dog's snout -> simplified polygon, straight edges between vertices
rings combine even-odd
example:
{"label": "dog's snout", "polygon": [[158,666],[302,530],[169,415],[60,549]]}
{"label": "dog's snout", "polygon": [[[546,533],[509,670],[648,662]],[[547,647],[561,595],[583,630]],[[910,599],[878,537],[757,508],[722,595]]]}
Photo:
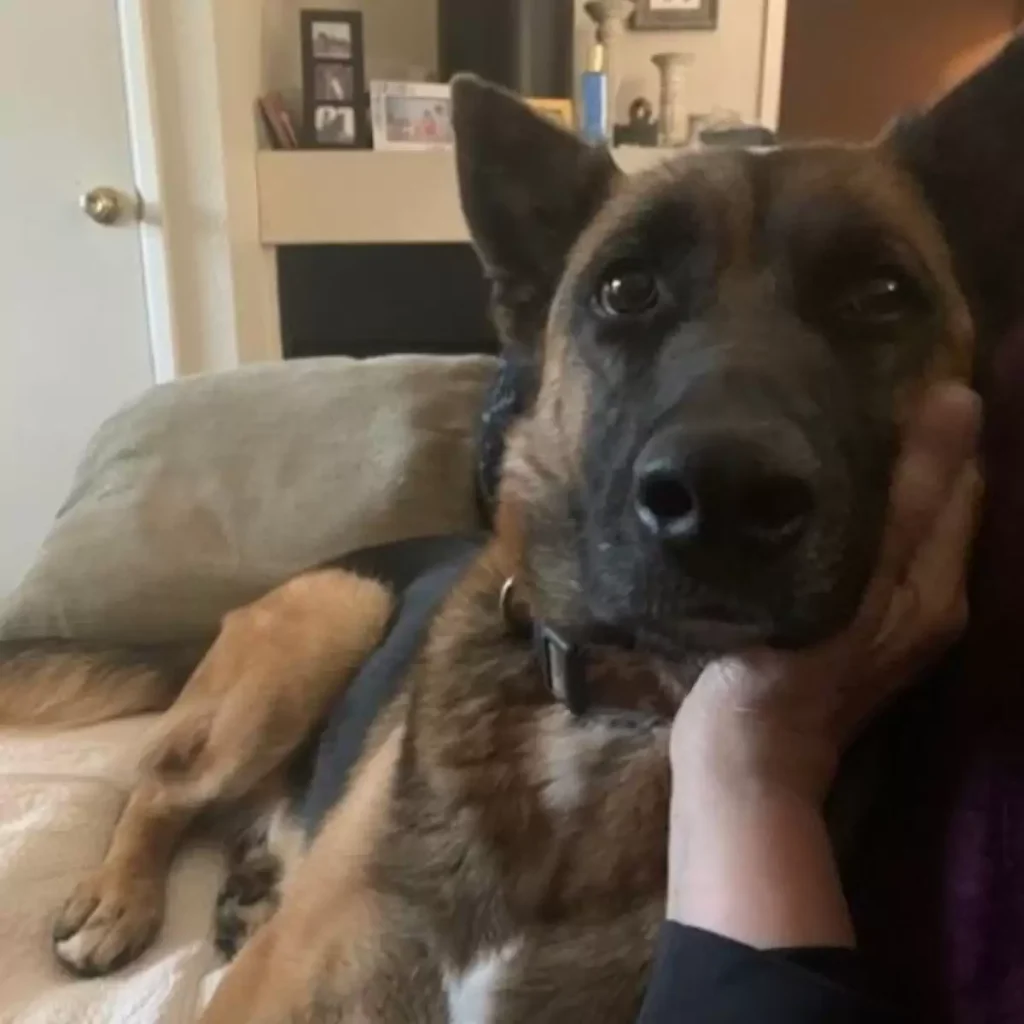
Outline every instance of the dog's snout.
{"label": "dog's snout", "polygon": [[678,549],[708,544],[753,546],[763,551],[777,550],[795,543],[804,532],[813,513],[814,493],[806,461],[777,438],[746,437],[736,431],[700,432],[677,428],[660,432],[648,442],[635,463],[635,507],[643,526],[661,542]]}

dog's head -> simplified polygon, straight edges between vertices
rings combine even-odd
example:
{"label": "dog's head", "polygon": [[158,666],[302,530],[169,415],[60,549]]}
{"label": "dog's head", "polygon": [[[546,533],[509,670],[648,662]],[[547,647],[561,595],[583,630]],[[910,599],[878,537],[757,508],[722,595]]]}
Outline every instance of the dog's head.
{"label": "dog's head", "polygon": [[606,151],[588,147],[497,88],[464,76],[453,83],[460,188],[467,221],[493,288],[495,316],[507,346],[536,357],[537,377],[531,408],[508,436],[499,515],[521,532],[523,567],[537,614],[570,630],[598,624],[620,628],[664,653],[717,652],[756,642],[798,647],[823,637],[853,614],[876,558],[900,426],[925,384],[940,377],[968,377],[977,333],[991,337],[1005,326],[1024,279],[1024,45],[1018,39],[992,64],[925,114],[903,121],[874,147],[822,146],[684,154],[635,178],[621,175]]}

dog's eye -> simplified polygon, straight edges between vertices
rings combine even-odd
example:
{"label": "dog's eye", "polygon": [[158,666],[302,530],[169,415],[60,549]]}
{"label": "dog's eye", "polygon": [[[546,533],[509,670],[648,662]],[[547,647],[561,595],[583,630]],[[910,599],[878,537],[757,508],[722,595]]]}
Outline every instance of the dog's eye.
{"label": "dog's eye", "polygon": [[658,305],[661,295],[657,279],[649,270],[638,264],[619,264],[608,271],[600,281],[595,297],[595,304],[599,313],[606,317],[616,318],[637,317],[649,312]]}
{"label": "dog's eye", "polygon": [[835,314],[849,325],[885,327],[896,323],[919,309],[923,301],[922,293],[915,283],[900,270],[885,270],[856,284],[844,291],[835,306]]}

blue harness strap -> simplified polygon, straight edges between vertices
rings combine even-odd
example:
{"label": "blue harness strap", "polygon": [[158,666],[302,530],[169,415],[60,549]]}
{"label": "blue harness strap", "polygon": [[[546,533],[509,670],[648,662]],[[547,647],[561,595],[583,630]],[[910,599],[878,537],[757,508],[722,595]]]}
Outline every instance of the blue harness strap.
{"label": "blue harness strap", "polygon": [[[397,695],[441,604],[484,543],[482,537],[426,538],[359,552],[332,564],[381,579],[396,591],[397,604],[384,639],[363,664],[331,712],[318,744],[313,774],[300,814],[309,837],[316,834],[326,815],[343,795],[352,768],[361,754],[370,728],[384,707]],[[372,571],[375,563],[381,571]]]}

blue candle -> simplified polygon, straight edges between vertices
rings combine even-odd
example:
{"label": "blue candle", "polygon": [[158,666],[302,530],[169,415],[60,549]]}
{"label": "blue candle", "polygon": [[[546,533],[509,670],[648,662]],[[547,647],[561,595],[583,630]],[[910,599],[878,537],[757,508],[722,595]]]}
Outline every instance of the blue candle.
{"label": "blue candle", "polygon": [[581,87],[581,133],[586,140],[594,144],[607,143],[610,137],[610,128],[608,82],[606,72],[599,70],[588,70],[583,73]]}

